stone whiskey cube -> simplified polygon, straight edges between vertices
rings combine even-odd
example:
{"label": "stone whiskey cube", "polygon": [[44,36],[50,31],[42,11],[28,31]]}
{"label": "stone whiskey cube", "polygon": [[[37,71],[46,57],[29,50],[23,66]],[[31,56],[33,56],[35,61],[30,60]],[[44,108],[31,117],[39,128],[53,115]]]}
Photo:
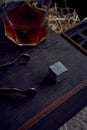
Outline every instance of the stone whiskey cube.
{"label": "stone whiskey cube", "polygon": [[58,82],[64,79],[66,76],[68,69],[59,61],[49,66],[49,74],[51,78],[57,82]]}

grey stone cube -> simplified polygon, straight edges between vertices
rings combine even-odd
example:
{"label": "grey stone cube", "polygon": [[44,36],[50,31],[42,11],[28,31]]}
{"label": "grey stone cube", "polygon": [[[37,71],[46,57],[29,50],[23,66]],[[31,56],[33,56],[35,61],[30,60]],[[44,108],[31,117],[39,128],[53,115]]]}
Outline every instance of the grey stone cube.
{"label": "grey stone cube", "polygon": [[51,78],[57,82],[58,82],[64,79],[66,76],[68,69],[59,61],[49,66],[49,74]]}

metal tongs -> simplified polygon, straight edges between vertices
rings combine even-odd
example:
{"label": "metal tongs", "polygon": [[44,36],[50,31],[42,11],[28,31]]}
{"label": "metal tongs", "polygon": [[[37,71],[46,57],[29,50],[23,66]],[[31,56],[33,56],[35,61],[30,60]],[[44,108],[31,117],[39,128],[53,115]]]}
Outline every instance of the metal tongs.
{"label": "metal tongs", "polygon": [[0,94],[11,93],[17,93],[22,94],[26,96],[32,98],[30,97],[34,97],[37,93],[37,89],[35,88],[31,88],[20,90],[22,89],[14,88],[0,88]]}
{"label": "metal tongs", "polygon": [[0,68],[7,67],[14,64],[15,62],[19,61],[21,65],[22,64],[26,64],[30,59],[30,58],[29,54],[25,53],[23,54],[22,54],[12,61],[10,62],[5,63],[0,65]]}
{"label": "metal tongs", "polygon": [[[37,89],[35,88],[31,88],[22,90],[17,88],[0,88],[0,92],[1,94],[4,93],[19,93],[25,95],[29,97],[32,97],[36,95],[37,91]],[[18,61],[23,64],[27,63],[30,59],[30,58],[29,54],[25,53],[26,54],[21,54],[21,55],[11,62],[10,62],[0,65],[0,68],[5,67],[12,65],[16,62]]]}

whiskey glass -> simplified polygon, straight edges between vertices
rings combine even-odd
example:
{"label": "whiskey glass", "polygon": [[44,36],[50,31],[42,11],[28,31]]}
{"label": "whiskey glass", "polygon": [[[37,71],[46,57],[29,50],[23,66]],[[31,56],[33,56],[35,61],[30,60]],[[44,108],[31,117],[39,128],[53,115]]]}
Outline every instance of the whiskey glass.
{"label": "whiskey glass", "polygon": [[20,46],[27,46],[25,45],[31,46],[35,46],[37,45],[47,37],[48,33],[48,22],[46,17],[50,6],[51,5],[50,0],[12,0],[10,2],[4,1],[5,5],[2,9],[3,11],[4,21],[4,25],[5,35],[11,40],[15,43]]}

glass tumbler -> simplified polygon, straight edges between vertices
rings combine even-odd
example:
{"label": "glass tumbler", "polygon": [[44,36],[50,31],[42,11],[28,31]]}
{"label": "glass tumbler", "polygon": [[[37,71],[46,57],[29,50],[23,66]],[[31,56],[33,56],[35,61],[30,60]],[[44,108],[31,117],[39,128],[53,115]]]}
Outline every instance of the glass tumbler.
{"label": "glass tumbler", "polygon": [[48,33],[48,24],[47,17],[46,17],[50,6],[51,4],[50,0],[14,0],[10,0],[10,2],[5,1],[4,3],[5,6],[2,7],[4,19],[4,25],[5,35],[11,40],[15,43],[20,46],[24,46],[28,45],[29,46],[33,46],[37,45],[47,37]]}

